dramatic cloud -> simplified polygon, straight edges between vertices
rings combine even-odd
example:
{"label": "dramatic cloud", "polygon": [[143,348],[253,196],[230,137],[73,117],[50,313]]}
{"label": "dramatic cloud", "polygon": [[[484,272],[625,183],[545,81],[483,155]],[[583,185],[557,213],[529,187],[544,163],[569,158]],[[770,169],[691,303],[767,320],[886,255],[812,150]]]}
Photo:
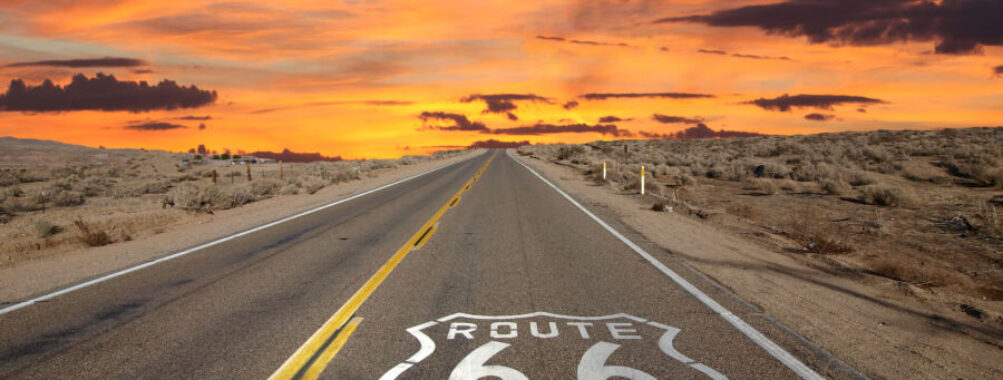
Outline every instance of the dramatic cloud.
{"label": "dramatic cloud", "polygon": [[199,130],[205,130],[207,128],[205,123],[200,123],[198,127]]}
{"label": "dramatic cloud", "polygon": [[176,120],[197,121],[203,121],[210,120],[213,118],[209,115],[202,116],[190,115],[185,115],[187,116],[183,116],[175,118]]}
{"label": "dramatic cloud", "polygon": [[663,93],[591,93],[580,95],[581,98],[589,100],[604,100],[614,98],[662,98],[681,99],[704,98],[714,98],[714,95],[693,93],[661,92]]}
{"label": "dramatic cloud", "polygon": [[634,120],[631,118],[624,119],[616,116],[610,115],[609,116],[605,116],[600,118],[599,121],[601,123],[610,123]]}
{"label": "dramatic cloud", "polygon": [[770,99],[765,98],[761,98],[743,103],[755,105],[767,110],[787,112],[794,108],[813,108],[827,110],[831,110],[833,105],[850,104],[872,104],[885,103],[881,100],[859,96],[837,95],[798,95],[790,96],[786,94],[779,97]]}
{"label": "dramatic cloud", "polygon": [[665,134],[646,132],[642,131],[638,133],[642,137],[650,139],[677,139],[681,140],[690,139],[729,138],[755,137],[764,135],[753,132],[731,131],[724,130],[714,131],[702,123],[697,125],[675,133]]}
{"label": "dramatic cloud", "polygon": [[537,124],[512,128],[498,129],[491,129],[488,133],[493,134],[516,135],[536,135],[566,133],[599,133],[605,135],[611,135],[617,137],[631,137],[632,133],[628,130],[620,129],[615,125],[609,124],[604,124],[590,125],[581,123],[575,124],[553,124],[537,123]]}
{"label": "dramatic cloud", "polygon": [[498,149],[517,148],[521,146],[527,145],[531,145],[529,141],[515,141],[509,142],[505,141],[501,141],[493,139],[488,139],[490,140],[477,141],[468,146],[467,149]]}
{"label": "dramatic cloud", "polygon": [[729,54],[725,51],[721,50],[719,50],[698,49],[697,51],[700,53],[708,54],[721,55],[725,55]]}
{"label": "dramatic cloud", "polygon": [[292,152],[288,148],[279,153],[267,151],[258,151],[247,154],[247,155],[259,158],[263,158],[283,161],[284,162],[305,162],[328,161],[332,162],[337,161],[342,161],[342,156],[337,156],[329,157],[321,155],[320,153],[300,153]]}
{"label": "dramatic cloud", "polygon": [[579,104],[580,103],[574,100],[570,100],[563,104],[562,107],[566,110],[570,110],[576,108]]}
{"label": "dramatic cloud", "polygon": [[151,87],[145,82],[118,81],[114,76],[99,73],[95,78],[89,79],[82,74],[75,75],[70,84],[62,87],[47,80],[39,86],[28,86],[20,79],[12,80],[7,92],[0,95],[0,109],[8,111],[61,111],[84,110],[121,111],[139,112],[159,109],[170,110],[181,108],[195,108],[213,103],[217,97],[216,91],[202,90],[194,86],[180,86],[174,81],[165,80]]}
{"label": "dramatic cloud", "polygon": [[331,106],[354,105],[381,106],[395,106],[412,105],[415,103],[411,101],[389,100],[337,100],[334,101],[310,102],[298,105],[279,107],[266,108],[250,111],[251,114],[263,114],[296,109],[306,107],[322,107]]}
{"label": "dramatic cloud", "polygon": [[42,66],[65,67],[76,68],[99,67],[128,67],[145,66],[148,64],[141,60],[128,58],[109,57],[88,59],[50,60],[12,63],[3,67],[29,67]]}
{"label": "dramatic cloud", "polygon": [[697,52],[706,54],[719,55],[729,55],[733,57],[740,58],[752,59],[765,60],[771,59],[780,60],[791,60],[790,58],[785,56],[777,57],[759,55],[751,54],[733,53],[729,54],[729,52],[722,50],[718,50],[698,49]]}
{"label": "dramatic cloud", "polygon": [[482,122],[471,122],[465,115],[452,113],[440,112],[433,112],[425,111],[418,116],[422,121],[427,123],[430,121],[451,121],[452,125],[447,126],[431,127],[435,129],[457,131],[487,131],[488,129]]}
{"label": "dramatic cloud", "polygon": [[184,129],[188,127],[182,125],[164,122],[149,122],[147,123],[129,125],[124,128],[126,129],[142,131],[160,131],[178,129]]}
{"label": "dramatic cloud", "polygon": [[981,52],[981,45],[1003,46],[1003,24],[998,19],[1003,12],[1003,2],[995,0],[944,0],[937,2],[922,0],[788,0],[779,3],[747,6],[717,11],[709,14],[659,19],[655,23],[680,22],[701,23],[717,27],[753,26],[764,30],[768,33],[796,37],[805,36],[812,43],[828,43],[866,46],[908,41],[936,41],[935,52],[941,54],[965,54]]}
{"label": "dramatic cloud", "polygon": [[835,118],[835,115],[816,113],[812,113],[804,116],[805,120],[816,121],[827,121],[831,120]]}
{"label": "dramatic cloud", "polygon": [[695,124],[699,124],[703,122],[703,119],[699,118],[690,118],[679,116],[672,116],[660,114],[652,114],[652,119],[661,123],[672,123]]}
{"label": "dramatic cloud", "polygon": [[998,76],[999,76],[1003,75],[1003,65],[999,65],[1001,66],[996,66],[994,69],[994,74]]}
{"label": "dramatic cloud", "polygon": [[484,101],[487,107],[482,113],[505,113],[510,120],[518,120],[518,117],[513,113],[517,108],[515,101],[524,101],[552,103],[550,99],[533,94],[492,94],[486,95],[478,94],[475,94],[462,98],[460,102]]}
{"label": "dramatic cloud", "polygon": [[540,35],[535,37],[538,39],[543,40],[572,43],[577,44],[595,46],[609,46],[626,47],[630,47],[630,45],[623,43],[617,43],[603,42],[587,40],[567,39],[562,37],[554,36],[546,36]]}

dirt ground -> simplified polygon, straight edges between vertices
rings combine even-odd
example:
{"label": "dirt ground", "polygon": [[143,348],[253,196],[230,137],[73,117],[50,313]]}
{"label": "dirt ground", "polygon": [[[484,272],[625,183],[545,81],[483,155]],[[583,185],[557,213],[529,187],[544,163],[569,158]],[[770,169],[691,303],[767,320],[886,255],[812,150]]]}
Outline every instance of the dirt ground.
{"label": "dirt ground", "polygon": [[[19,142],[15,144],[20,151],[0,148],[0,169],[16,172],[28,165],[30,172],[50,173],[66,166],[68,162],[76,163],[89,173],[94,170],[91,166],[117,166],[126,172],[129,162],[147,169],[113,178],[108,188],[136,189],[161,177],[183,177],[195,171],[216,169],[219,174],[239,170],[242,174],[239,178],[217,177],[219,193],[202,199],[217,202],[232,202],[230,197],[243,189],[252,190],[255,183],[269,182],[276,191],[269,193],[246,192],[251,197],[238,205],[200,205],[195,208],[165,205],[165,199],[181,196],[178,190],[206,189],[212,187],[211,178],[198,176],[195,180],[170,182],[167,189],[157,188],[155,193],[136,191],[124,196],[104,193],[84,197],[83,204],[67,205],[46,204],[45,209],[11,211],[0,230],[0,306],[56,289],[273,221],[363,191],[467,158],[480,152],[474,150],[431,156],[405,158],[375,165],[370,162],[358,170],[351,163],[283,164],[283,182],[278,180],[278,164],[252,165],[252,182],[246,181],[246,167],[215,164],[180,171],[175,165],[186,155],[132,150],[126,151],[104,151],[49,142]],[[16,187],[24,194],[6,201],[36,198],[39,192],[49,189],[66,176],[47,174],[48,179],[0,187],[3,192]],[[350,175],[347,179],[324,178],[321,169],[326,169],[329,175],[343,165]],[[68,191],[85,191],[83,187],[94,175],[89,174],[71,184]],[[317,187],[312,194],[297,182]],[[285,186],[297,189],[296,193],[280,190]],[[88,240],[101,233],[104,241]]]}
{"label": "dirt ground", "polygon": [[[810,181],[798,176],[796,156],[811,163],[811,153],[767,155],[741,158],[721,157],[729,166],[700,163],[700,151],[720,152],[761,149],[761,145],[806,144],[806,150],[820,151],[799,137],[773,137],[740,141],[607,142],[576,146],[532,146],[511,152],[581,200],[608,209],[633,228],[747,300],[761,306],[769,314],[863,372],[876,378],[1003,378],[1003,312],[1001,259],[998,221],[993,221],[994,202],[1003,193],[990,176],[973,179],[943,166],[943,155],[897,155],[902,152],[883,144],[861,144],[858,148],[887,149],[889,167],[883,172],[840,155],[831,170]],[[949,131],[951,141],[941,142],[945,149],[966,149],[957,139],[979,146],[967,147],[968,154],[981,151],[989,157],[982,174],[999,167],[998,143],[1003,141],[1003,130]],[[899,188],[902,203],[882,205],[869,196],[875,185]],[[903,145],[918,144],[913,137],[937,143],[935,132],[909,132],[881,139]],[[640,196],[638,174],[630,175],[629,166],[647,165],[646,196]],[[825,191],[826,180],[837,181],[839,194]],[[689,167],[672,160],[692,153]],[[824,136],[830,146],[849,136]],[[607,161],[607,181],[600,181],[603,160]],[[762,165],[776,165],[780,168],[758,169]],[[741,144],[741,150],[728,144]]]}

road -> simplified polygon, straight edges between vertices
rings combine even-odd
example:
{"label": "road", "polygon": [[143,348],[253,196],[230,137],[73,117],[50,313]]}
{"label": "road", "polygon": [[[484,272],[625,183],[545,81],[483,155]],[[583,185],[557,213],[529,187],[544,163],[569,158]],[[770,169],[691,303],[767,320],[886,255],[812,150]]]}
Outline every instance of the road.
{"label": "road", "polygon": [[494,151],[357,198],[0,315],[0,378],[35,379],[264,379],[311,378],[334,379],[608,379],[805,378],[841,376],[829,359],[782,327],[618,222],[614,216],[587,206],[598,217],[594,218],[503,151]]}

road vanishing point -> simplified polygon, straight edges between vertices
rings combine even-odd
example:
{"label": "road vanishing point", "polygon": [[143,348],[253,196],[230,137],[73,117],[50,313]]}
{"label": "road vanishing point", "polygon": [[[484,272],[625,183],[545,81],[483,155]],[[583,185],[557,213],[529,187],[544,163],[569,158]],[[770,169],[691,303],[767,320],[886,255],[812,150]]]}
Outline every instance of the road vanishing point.
{"label": "road vanishing point", "polygon": [[850,378],[839,361],[622,224],[609,210],[578,202],[503,150],[489,152],[212,242],[194,242],[191,249],[50,293],[0,305],[0,378],[23,379],[499,379],[503,380],[708,379],[793,379]]}

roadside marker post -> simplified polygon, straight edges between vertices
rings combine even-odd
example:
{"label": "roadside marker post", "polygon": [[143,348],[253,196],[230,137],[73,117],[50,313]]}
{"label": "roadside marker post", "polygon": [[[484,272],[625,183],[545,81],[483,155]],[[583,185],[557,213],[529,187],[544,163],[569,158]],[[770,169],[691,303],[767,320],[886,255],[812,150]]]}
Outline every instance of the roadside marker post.
{"label": "roadside marker post", "polygon": [[643,164],[641,167],[641,189],[640,191],[641,195],[644,195],[645,191],[645,170]]}
{"label": "roadside marker post", "polygon": [[606,172],[607,172],[606,165],[606,161],[604,161],[603,164],[603,181],[605,182],[607,177]]}

